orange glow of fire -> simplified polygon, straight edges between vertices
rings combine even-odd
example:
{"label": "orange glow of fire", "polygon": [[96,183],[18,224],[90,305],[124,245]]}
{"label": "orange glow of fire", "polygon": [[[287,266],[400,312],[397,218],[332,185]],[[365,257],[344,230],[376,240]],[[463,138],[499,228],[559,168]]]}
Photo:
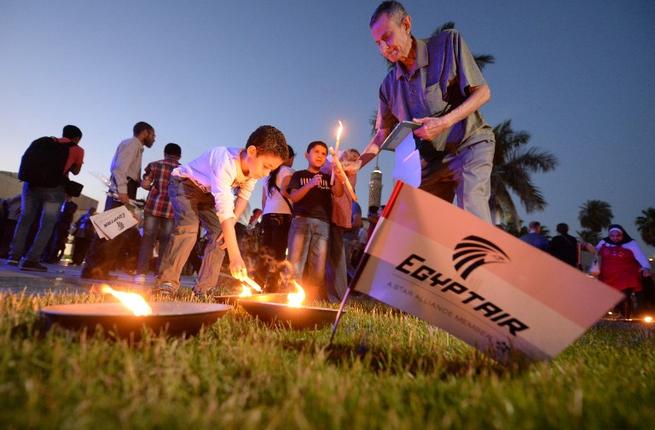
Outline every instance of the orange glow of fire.
{"label": "orange glow of fire", "polygon": [[263,291],[260,285],[248,276],[245,276],[241,281],[246,284],[247,284],[247,286],[254,290],[258,292],[262,292]]}
{"label": "orange glow of fire", "polygon": [[304,290],[300,284],[294,280],[293,283],[296,289],[296,291],[288,294],[287,297],[288,305],[292,307],[300,307],[305,299],[306,295]]}
{"label": "orange glow of fire", "polygon": [[244,284],[242,284],[242,290],[240,294],[239,293],[239,297],[250,297],[253,295],[252,290],[250,287]]}
{"label": "orange glow of fire", "polygon": [[643,318],[643,321],[648,324],[653,323],[653,317],[651,316],[647,316]]}
{"label": "orange glow of fire", "polygon": [[101,292],[105,294],[110,294],[119,300],[123,306],[124,306],[136,316],[146,316],[152,314],[152,309],[142,296],[138,294],[119,291],[113,289],[108,285],[102,285]]}

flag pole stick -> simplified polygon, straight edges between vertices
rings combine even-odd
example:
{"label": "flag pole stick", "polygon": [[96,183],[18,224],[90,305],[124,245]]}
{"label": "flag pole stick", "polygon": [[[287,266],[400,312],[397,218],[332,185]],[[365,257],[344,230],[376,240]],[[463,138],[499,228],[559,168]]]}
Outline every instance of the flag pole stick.
{"label": "flag pole stick", "polygon": [[[337,315],[333,324],[330,340],[328,346],[332,345],[340,321],[343,314],[343,310],[346,302],[351,292],[358,281],[371,255],[365,252],[347,289],[341,302]],[[397,181],[387,204],[382,214],[383,218],[388,217],[403,186],[403,181]],[[372,239],[375,235],[375,231],[371,238]]]}

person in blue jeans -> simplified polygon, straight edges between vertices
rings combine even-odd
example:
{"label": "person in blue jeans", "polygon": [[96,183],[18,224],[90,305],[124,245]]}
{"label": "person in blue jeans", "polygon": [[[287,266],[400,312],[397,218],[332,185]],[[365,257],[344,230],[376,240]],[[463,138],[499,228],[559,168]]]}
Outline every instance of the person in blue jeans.
{"label": "person in blue jeans", "polygon": [[[56,223],[60,208],[66,197],[65,189],[69,171],[76,175],[80,172],[83,163],[84,151],[78,145],[82,137],[81,129],[73,125],[68,125],[63,128],[62,137],[43,137],[33,142],[23,156],[19,174],[19,178],[24,181],[21,199],[21,212],[11,245],[7,264],[14,266],[20,265],[20,270],[45,272],[49,269],[40,263],[41,257],[49,241]],[[32,226],[38,219],[38,231],[32,244],[27,243],[29,233]]]}
{"label": "person in blue jeans", "polygon": [[166,248],[174,227],[174,218],[173,209],[168,192],[169,183],[172,171],[180,165],[179,161],[181,157],[181,147],[174,143],[168,143],[164,149],[164,159],[152,162],[147,165],[144,176],[141,182],[141,186],[149,191],[144,210],[143,235],[137,265],[137,273],[133,281],[143,283],[148,272],[156,240],[159,242],[158,253],[159,257],[156,272],[158,271],[162,256]]}
{"label": "person in blue jeans", "polygon": [[322,141],[313,141],[308,146],[305,156],[308,162],[308,168],[294,173],[289,183],[287,190],[290,199],[293,203],[293,217],[290,228],[288,240],[288,259],[294,268],[296,279],[302,278],[301,284],[305,287],[309,300],[316,298],[320,299],[339,300],[328,296],[325,283],[325,277],[332,208],[332,194],[338,197],[342,196],[344,191],[343,184],[346,179],[341,172],[335,169],[333,174],[337,175],[334,187],[331,186],[330,175],[321,172],[321,168],[327,161],[328,146]]}

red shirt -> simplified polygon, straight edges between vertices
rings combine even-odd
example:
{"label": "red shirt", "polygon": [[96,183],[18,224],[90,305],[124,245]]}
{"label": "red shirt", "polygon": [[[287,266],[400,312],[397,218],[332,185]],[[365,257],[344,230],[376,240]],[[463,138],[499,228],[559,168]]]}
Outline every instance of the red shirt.
{"label": "red shirt", "polygon": [[641,291],[640,266],[631,250],[620,246],[611,246],[603,245],[600,250],[601,264],[601,269],[599,279],[603,282],[619,290],[632,289],[636,292]]}
{"label": "red shirt", "polygon": [[181,164],[178,161],[170,158],[165,159],[149,163],[145,170],[145,176],[150,176],[153,180],[144,210],[145,214],[169,219],[173,219],[173,209],[169,199],[168,186],[172,170]]}

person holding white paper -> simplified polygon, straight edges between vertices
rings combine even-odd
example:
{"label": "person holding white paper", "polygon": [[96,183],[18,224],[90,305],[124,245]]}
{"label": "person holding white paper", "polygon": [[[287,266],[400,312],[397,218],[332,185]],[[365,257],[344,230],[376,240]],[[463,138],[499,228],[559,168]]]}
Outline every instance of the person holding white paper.
{"label": "person holding white paper", "polygon": [[363,165],[374,158],[380,146],[400,121],[412,121],[422,125],[414,133],[421,160],[421,188],[443,199],[452,202],[456,194],[458,206],[489,222],[491,218],[489,206],[490,182],[495,143],[493,131],[479,112],[480,107],[490,100],[490,90],[461,35],[456,30],[446,30],[428,39],[417,39],[411,34],[412,21],[404,7],[396,1],[385,1],[378,6],[370,21],[371,34],[381,53],[389,61],[395,64],[380,86],[376,133],[361,155]]}

